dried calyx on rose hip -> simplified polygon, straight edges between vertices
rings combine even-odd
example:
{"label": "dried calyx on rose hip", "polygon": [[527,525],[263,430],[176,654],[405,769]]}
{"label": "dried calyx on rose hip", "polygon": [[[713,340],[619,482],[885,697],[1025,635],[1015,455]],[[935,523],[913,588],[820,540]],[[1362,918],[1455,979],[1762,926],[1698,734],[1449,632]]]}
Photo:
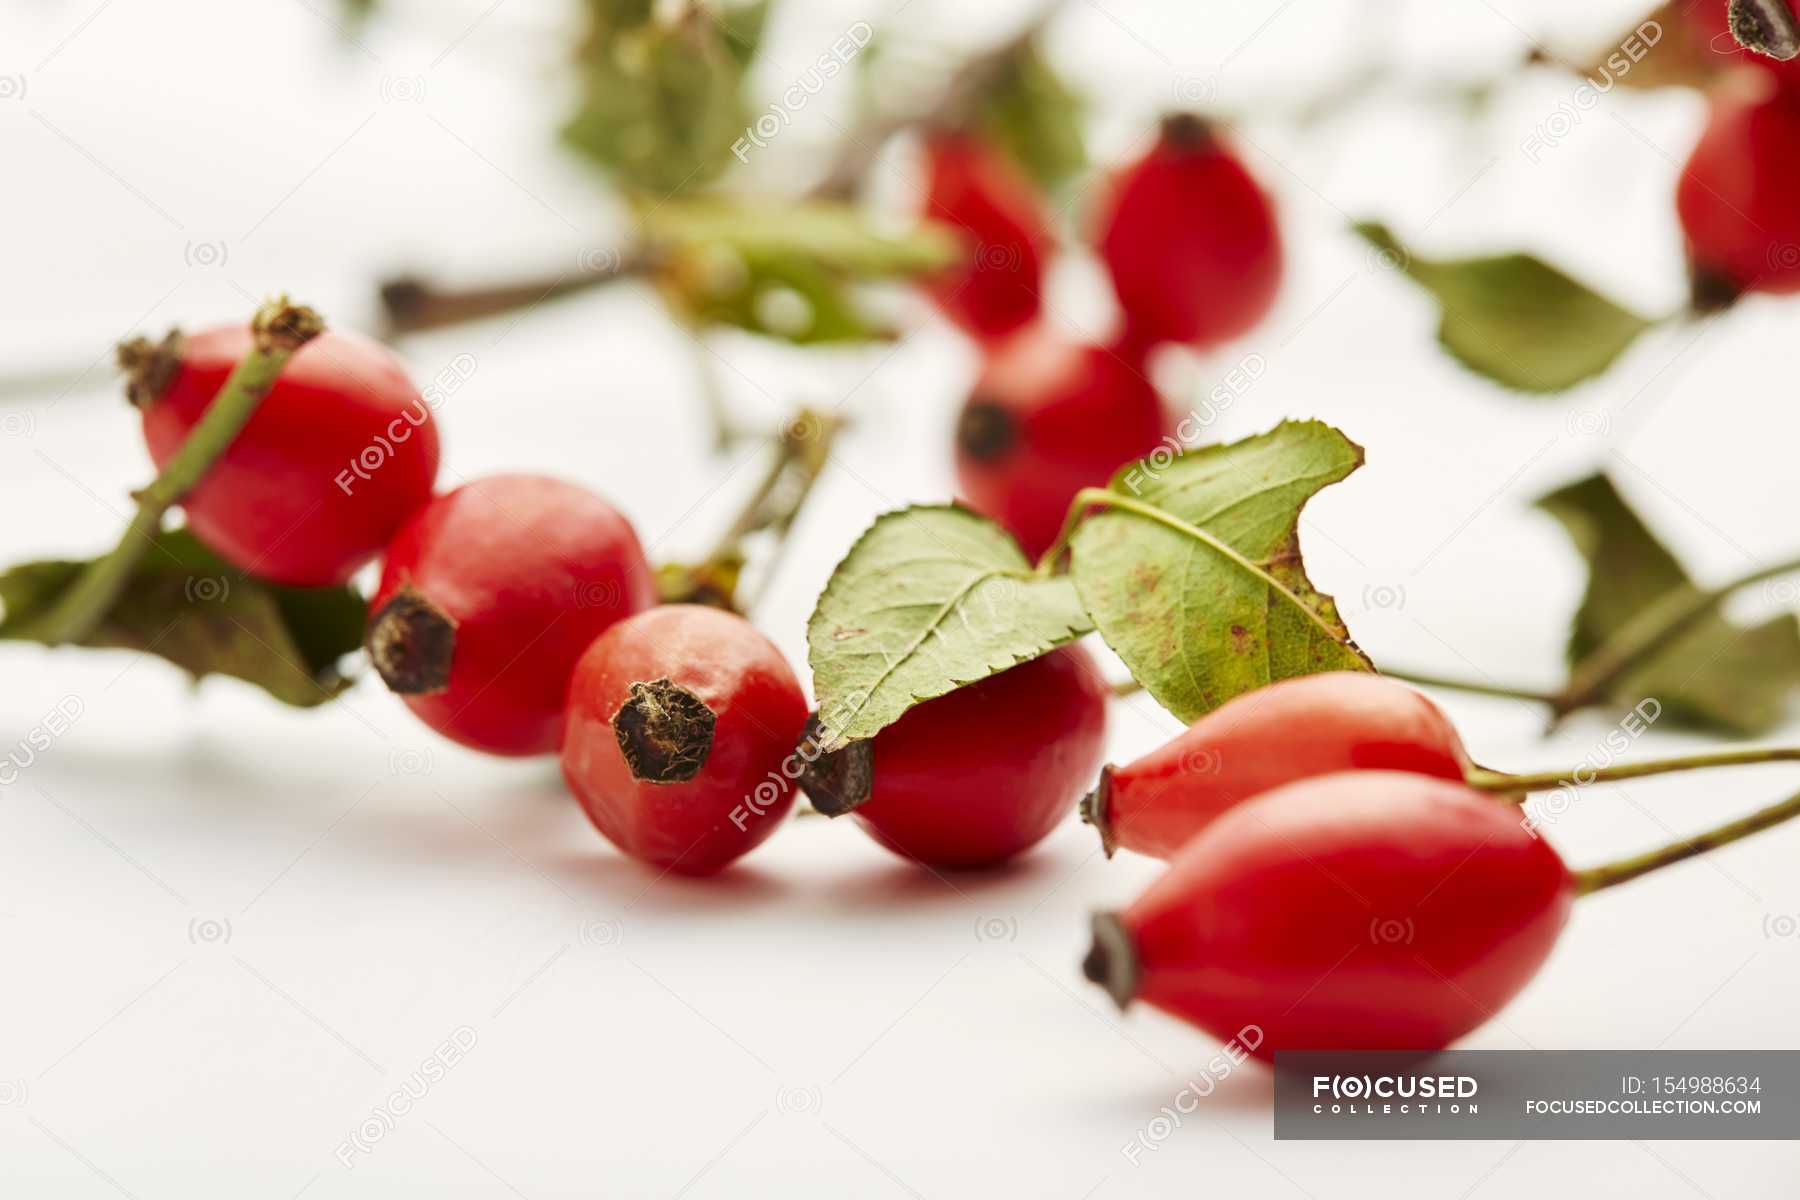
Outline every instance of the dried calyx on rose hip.
{"label": "dried calyx on rose hip", "polygon": [[597,638],[582,656],[570,681],[561,762],[567,783],[598,830],[625,853],[663,869],[688,875],[715,872],[764,841],[785,818],[795,799],[790,774],[784,770],[807,719],[806,699],[797,678],[776,647],[741,617],[710,607],[668,604],[621,621]]}
{"label": "dried calyx on rose hip", "polygon": [[1161,396],[1147,377],[1143,358],[1128,349],[1072,342],[1048,326],[1037,326],[1006,343],[986,364],[960,414],[956,430],[956,471],[961,493],[973,508],[1008,528],[1031,558],[1039,556],[1057,538],[1074,495],[1084,487],[1105,485],[1118,468],[1176,440]]}
{"label": "dried calyx on rose hip", "polygon": [[1175,342],[1204,348],[1244,334],[1260,320],[1274,301],[1281,275],[1282,253],[1275,213],[1266,195],[1214,128],[1196,116],[1181,114],[1165,119],[1158,142],[1145,156],[1118,173],[1104,211],[1098,244],[1131,335],[1142,343]]}
{"label": "dried calyx on rose hip", "polygon": [[1225,1039],[1254,1024],[1266,1035],[1253,1052],[1266,1060],[1281,1050],[1440,1050],[1488,1020],[1530,980],[1554,947],[1579,885],[1555,851],[1526,828],[1515,809],[1455,782],[1398,772],[1360,771],[1294,782],[1230,811],[1190,841],[1152,888],[1122,912],[1098,914],[1084,973],[1123,1006],[1139,999]]}
{"label": "dried calyx on rose hip", "polygon": [[464,745],[505,756],[552,753],[558,748],[571,667],[595,637],[617,621],[655,603],[654,577],[630,523],[604,499],[580,486],[541,476],[514,474],[480,478],[429,502],[399,530],[389,547],[364,644],[383,681],[427,724]]}
{"label": "dried calyx on rose hip", "polygon": [[1065,818],[1102,757],[1109,690],[1086,651],[1070,644],[915,706],[873,737],[821,756],[809,754],[800,781],[816,808],[830,817],[849,812],[882,845],[906,858],[934,867],[978,868],[1000,863],[1038,843]]}
{"label": "dried calyx on rose hip", "polygon": [[[291,586],[320,587],[340,584],[377,555],[403,521],[429,499],[438,467],[438,435],[432,413],[393,352],[357,334],[325,330],[299,347],[240,432],[181,501],[189,528],[221,557],[250,574]],[[145,444],[159,469],[169,465],[254,342],[249,324],[214,327],[191,335],[172,333],[159,344],[138,338],[118,348],[131,400],[140,410]]]}
{"label": "dried calyx on rose hip", "polygon": [[1272,788],[1309,777],[1356,769],[1395,770],[1462,781],[1471,763],[1453,724],[1435,704],[1411,686],[1382,676],[1355,672],[1331,672],[1287,679],[1241,695],[1204,716],[1172,741],[1125,766],[1103,768],[1097,787],[1082,801],[1082,818],[1096,828],[1109,855],[1118,847],[1168,859],[1196,834],[1232,808]]}
{"label": "dried calyx on rose hip", "polygon": [[929,280],[926,289],[940,310],[972,336],[985,342],[1003,338],[1036,319],[1040,311],[1042,259],[1052,242],[1034,187],[998,149],[976,136],[958,132],[935,132],[926,142],[927,174],[926,217],[947,227],[963,246],[963,261]]}

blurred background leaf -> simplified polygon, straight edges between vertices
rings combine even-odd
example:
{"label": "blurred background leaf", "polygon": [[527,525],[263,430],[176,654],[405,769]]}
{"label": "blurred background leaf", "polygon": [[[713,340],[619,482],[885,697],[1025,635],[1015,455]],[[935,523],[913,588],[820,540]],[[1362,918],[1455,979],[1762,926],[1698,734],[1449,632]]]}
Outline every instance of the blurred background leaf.
{"label": "blurred background leaf", "polygon": [[[1785,613],[1748,629],[1716,613],[1673,641],[1647,665],[1620,678],[1611,697],[1626,708],[1652,696],[1661,702],[1668,717],[1683,724],[1748,736],[1765,733],[1785,719],[1789,696],[1800,681],[1800,622]],[[1543,497],[1536,503],[1560,522],[1589,566],[1588,586],[1570,632],[1567,656],[1572,666],[1600,647],[1640,612],[1678,592],[1695,593],[1695,585],[1673,555],[1626,502],[1608,477],[1594,474]]]}
{"label": "blurred background leaf", "polygon": [[664,196],[706,184],[719,176],[732,161],[731,147],[749,121],[743,94],[743,70],[760,35],[761,19],[727,18],[697,5],[669,22],[647,17],[649,5],[629,0],[602,0],[591,5],[594,23],[578,55],[582,101],[562,132],[567,144],[612,174],[620,184]]}

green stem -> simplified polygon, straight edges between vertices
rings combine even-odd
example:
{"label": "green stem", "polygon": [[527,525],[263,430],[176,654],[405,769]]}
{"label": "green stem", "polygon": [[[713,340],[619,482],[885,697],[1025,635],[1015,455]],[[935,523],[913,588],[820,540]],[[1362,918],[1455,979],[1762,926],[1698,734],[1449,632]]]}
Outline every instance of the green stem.
{"label": "green stem", "polygon": [[51,644],[79,642],[91,634],[115,604],[134,570],[159,533],[166,512],[198,484],[247,423],[295,351],[324,330],[322,319],[312,309],[288,304],[286,297],[264,304],[253,317],[254,348],[241,360],[172,458],[150,484],[133,495],[138,507],[113,551],[89,564],[49,610],[34,621],[25,636]]}
{"label": "green stem", "polygon": [[1494,697],[1548,704],[1554,703],[1555,695],[1547,692],[1499,684],[1486,683],[1466,679],[1443,677],[1420,672],[1382,668],[1380,673],[1388,677],[1423,686],[1454,690]]}
{"label": "green stem", "polygon": [[1567,686],[1557,693],[1551,704],[1558,717],[1603,700],[1621,678],[1648,662],[1669,645],[1714,613],[1729,597],[1748,586],[1800,569],[1800,557],[1759,568],[1717,587],[1705,590],[1677,590],[1638,614],[1605,643],[1582,660],[1573,671]]}
{"label": "green stem", "polygon": [[1800,793],[1740,819],[1687,839],[1638,855],[1574,872],[1577,893],[1583,895],[1629,881],[1650,872],[1725,845],[1742,838],[1772,827],[1800,815]]}
{"label": "green stem", "polygon": [[1619,781],[1690,770],[1717,767],[1800,761],[1800,747],[1768,747],[1709,752],[1633,763],[1617,763],[1602,767],[1578,767],[1571,771],[1522,773],[1516,774],[1475,768],[1467,774],[1467,783],[1477,789],[1500,792],[1524,792],[1568,785],[1585,786],[1589,784]]}
{"label": "green stem", "polygon": [[[846,421],[834,414],[803,408],[777,434],[775,452],[765,473],[735,519],[702,560],[693,566],[665,566],[662,593],[663,603],[707,603],[743,612],[754,606],[785,555],[789,533],[828,460],[830,450]],[[739,574],[746,558],[745,541],[758,534],[768,534],[775,543],[754,597],[747,603],[739,603],[737,596]]]}

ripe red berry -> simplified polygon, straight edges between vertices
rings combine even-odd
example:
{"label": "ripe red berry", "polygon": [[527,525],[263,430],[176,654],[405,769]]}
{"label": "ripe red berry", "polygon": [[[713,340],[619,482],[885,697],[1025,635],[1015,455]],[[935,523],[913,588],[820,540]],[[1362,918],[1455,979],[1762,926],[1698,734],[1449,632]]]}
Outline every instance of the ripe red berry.
{"label": "ripe red berry", "polygon": [[[438,435],[432,414],[394,353],[356,334],[327,331],[298,349],[242,431],[182,502],[188,524],[208,546],[246,572],[295,587],[339,584],[378,554],[404,519],[429,499],[438,466]],[[132,375],[129,394],[142,411],[142,426],[149,452],[160,469],[176,453],[239,361],[253,349],[250,326],[233,324],[170,340],[157,347],[141,340],[123,346],[120,357]]]}
{"label": "ripe red berry", "polygon": [[807,703],[798,680],[775,646],[741,617],[708,606],[672,605],[649,610],[610,627],[582,655],[571,681],[561,759],[565,779],[599,831],[627,854],[683,875],[713,873],[768,838],[792,806],[798,763],[794,750],[807,720]]}
{"label": "ripe red berry", "polygon": [[1696,306],[1702,309],[1722,308],[1743,291],[1786,293],[1800,290],[1800,93],[1778,89],[1760,98],[1721,91],[1712,101],[1708,122],[1680,176],[1676,194],[1677,209],[1686,238]]}
{"label": "ripe red berry", "polygon": [[1011,530],[1029,556],[1037,557],[1056,539],[1074,495],[1083,487],[1104,485],[1119,467],[1151,452],[1166,438],[1176,446],[1160,394],[1146,377],[1143,361],[1107,347],[1073,343],[1042,325],[1009,342],[989,360],[961,412],[956,433],[956,469],[961,492],[971,505]]}
{"label": "ripe red berry", "polygon": [[1267,1060],[1280,1050],[1440,1050],[1488,1020],[1522,988],[1546,958],[1568,917],[1576,882],[1553,849],[1522,827],[1517,809],[1455,783],[1407,773],[1353,772],[1292,783],[1230,812],[1190,842],[1160,880],[1124,912],[1095,917],[1095,945],[1083,968],[1122,1005],[1137,998],[1226,1039],[1253,1025],[1265,1035],[1253,1051]]}
{"label": "ripe red berry", "polygon": [[1281,274],[1282,254],[1276,219],[1269,200],[1241,162],[1205,123],[1189,115],[1167,119],[1156,146],[1117,177],[1100,226],[1099,250],[1107,266],[1127,324],[1140,339],[1210,346],[1240,335],[1253,327],[1273,303]]}
{"label": "ripe red berry", "polygon": [[916,706],[874,737],[817,759],[802,774],[802,784],[816,807],[832,817],[847,811],[881,844],[904,857],[935,867],[970,868],[996,864],[1037,844],[1069,813],[1082,787],[1099,763],[1103,747],[1109,691],[1087,653],[1071,644]]}
{"label": "ripe red berry", "polygon": [[389,547],[365,642],[372,661],[388,686],[427,724],[463,744],[505,756],[550,753],[558,746],[569,679],[578,658],[601,631],[656,601],[653,574],[628,521],[603,499],[579,486],[542,476],[511,474],[481,478],[431,501],[400,529]]}
{"label": "ripe red berry", "polygon": [[1168,859],[1210,823],[1234,807],[1283,783],[1355,769],[1402,771],[1462,781],[1471,762],[1454,727],[1438,707],[1414,688],[1380,675],[1334,672],[1291,678],[1237,697],[1201,718],[1177,738],[1124,767],[1105,767],[1096,790],[1082,802],[1082,816],[1097,828],[1109,854],[1117,846]]}
{"label": "ripe red berry", "polygon": [[935,134],[927,143],[928,178],[925,215],[946,226],[963,242],[964,261],[929,281],[927,290],[943,313],[979,340],[998,340],[1029,323],[1040,313],[1041,259],[1052,242],[1032,186],[999,151],[976,137],[957,133]]}

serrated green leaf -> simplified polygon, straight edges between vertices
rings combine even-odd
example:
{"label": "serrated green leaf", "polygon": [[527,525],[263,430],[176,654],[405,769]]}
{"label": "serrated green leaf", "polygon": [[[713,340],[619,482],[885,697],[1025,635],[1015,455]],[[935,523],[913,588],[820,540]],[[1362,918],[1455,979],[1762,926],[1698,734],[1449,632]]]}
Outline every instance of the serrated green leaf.
{"label": "serrated green leaf", "polygon": [[630,28],[599,27],[591,33],[579,58],[583,99],[562,132],[566,142],[629,185],[662,197],[711,182],[734,161],[730,148],[747,124],[748,116],[742,93],[743,70],[726,43],[725,32],[712,12],[695,6],[671,24],[653,20]]}
{"label": "serrated green leaf", "polygon": [[1192,450],[1159,469],[1142,462],[1122,469],[1108,489],[1148,512],[1109,507],[1083,518],[1072,541],[1071,573],[1085,606],[1103,637],[1149,692],[1178,718],[1189,723],[1242,693],[1293,676],[1333,670],[1373,670],[1352,640],[1331,598],[1313,587],[1302,564],[1297,525],[1301,509],[1317,491],[1348,476],[1363,462],[1362,448],[1324,422],[1285,422],[1268,433],[1230,444]]}
{"label": "serrated green leaf", "polygon": [[1087,164],[1082,124],[1085,109],[1081,99],[1048,62],[1034,39],[1008,58],[976,99],[972,124],[1006,153],[1045,190],[1053,190],[1080,172]]}
{"label": "serrated green leaf", "polygon": [[1487,257],[1433,260],[1415,255],[1378,222],[1354,225],[1354,230],[1379,250],[1388,264],[1401,270],[1434,296],[1442,312],[1437,335],[1442,345],[1465,366],[1509,388],[1534,393],[1560,392],[1604,372],[1639,335],[1656,323],[1622,307],[1533,255],[1518,253]]}
{"label": "serrated green leaf", "polygon": [[920,506],[885,514],[858,540],[833,573],[808,624],[809,657],[827,752],[876,734],[916,704],[1004,670],[1076,638],[1092,628],[1067,577],[1039,577],[1009,534],[987,519],[959,506]]}
{"label": "serrated green leaf", "polygon": [[[1668,645],[1655,659],[1618,680],[1609,697],[1626,708],[1652,696],[1662,704],[1664,718],[1686,725],[1750,736],[1766,733],[1785,719],[1789,697],[1800,682],[1800,622],[1786,614],[1747,629],[1716,613]],[[1572,626],[1567,655],[1572,665],[1584,659],[1639,613],[1677,593],[1697,591],[1686,571],[1602,474],[1569,485],[1540,499],[1537,503],[1560,522],[1590,567],[1589,584]]]}
{"label": "serrated green leaf", "polygon": [[[93,648],[134,650],[163,657],[196,677],[222,673],[254,684],[285,703],[307,708],[333,698],[349,684],[335,669],[339,659],[360,647],[366,614],[366,601],[350,587],[303,589],[281,587],[247,576],[224,562],[183,529],[159,535],[134,572],[121,597],[96,630],[79,644]],[[79,561],[49,560],[20,564],[0,575],[0,640],[34,640],[28,626],[50,607],[87,564]]]}

